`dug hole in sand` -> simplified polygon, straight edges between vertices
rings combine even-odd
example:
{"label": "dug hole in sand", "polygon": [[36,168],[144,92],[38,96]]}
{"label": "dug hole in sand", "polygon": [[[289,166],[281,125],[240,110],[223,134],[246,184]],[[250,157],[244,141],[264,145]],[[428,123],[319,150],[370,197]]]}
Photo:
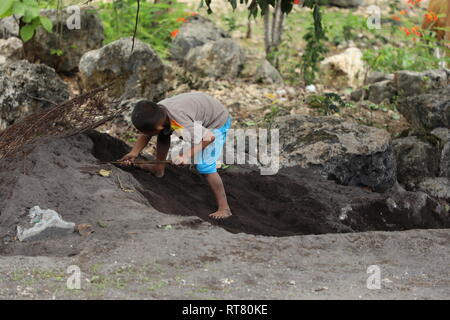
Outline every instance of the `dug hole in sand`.
{"label": "dug hole in sand", "polygon": [[[14,160],[0,160],[0,273],[0,297],[16,297],[24,292],[16,289],[18,280],[10,275],[13,270],[49,275],[49,271],[64,275],[68,266],[77,265],[82,271],[82,288],[76,292],[65,290],[65,280],[55,281],[53,277],[40,276],[27,297],[51,298],[57,290],[56,298],[70,297],[133,298],[246,298],[255,299],[278,298],[448,298],[450,285],[448,269],[450,230],[416,230],[448,227],[448,217],[432,198],[421,198],[400,190],[391,190],[389,194],[373,193],[357,187],[346,187],[320,178],[309,170],[297,168],[284,169],[276,176],[263,176],[248,167],[232,166],[221,173],[233,214],[232,218],[222,221],[209,220],[208,216],[214,209],[214,200],[202,177],[189,169],[170,167],[162,180],[135,168],[121,168],[97,162],[116,160],[130,149],[126,144],[105,134],[93,132],[25,148]],[[65,221],[90,226],[90,232],[24,242],[16,240],[16,226],[29,224],[28,210],[36,205],[58,212]],[[368,268],[373,265],[379,266],[384,283],[380,291],[367,288]],[[112,171],[108,176],[99,175],[101,169]]]}

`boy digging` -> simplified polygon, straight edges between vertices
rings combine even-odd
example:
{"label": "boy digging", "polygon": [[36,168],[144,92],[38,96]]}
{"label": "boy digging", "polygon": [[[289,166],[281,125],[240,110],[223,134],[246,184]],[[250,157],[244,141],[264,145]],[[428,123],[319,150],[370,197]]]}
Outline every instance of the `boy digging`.
{"label": "boy digging", "polygon": [[[157,136],[156,160],[166,160],[170,145],[170,137],[173,132],[183,140],[191,143],[191,147],[173,159],[172,162],[177,165],[189,164],[194,157],[197,171],[205,177],[216,199],[218,210],[208,216],[217,219],[223,219],[232,215],[226,196],[222,180],[217,172],[216,163],[222,152],[228,130],[231,125],[231,119],[227,110],[219,101],[204,93],[194,92],[177,95],[163,100],[158,103],[154,103],[150,101],[141,101],[134,108],[131,118],[133,124],[140,133],[134,146],[130,152],[120,159],[126,165],[131,165],[135,159],[148,143],[152,136]],[[159,177],[164,176],[165,164],[134,164],[140,168],[150,172]]]}

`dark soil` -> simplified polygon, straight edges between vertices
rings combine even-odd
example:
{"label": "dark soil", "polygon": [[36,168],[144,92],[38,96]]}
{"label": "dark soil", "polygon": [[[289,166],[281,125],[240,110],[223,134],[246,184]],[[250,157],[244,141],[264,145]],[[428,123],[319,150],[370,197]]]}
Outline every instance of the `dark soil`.
{"label": "dark soil", "polygon": [[[308,170],[299,168],[288,168],[281,170],[279,174],[271,176],[261,176],[257,170],[240,166],[234,166],[221,172],[233,216],[223,221],[215,221],[207,216],[216,209],[213,196],[203,178],[192,169],[168,167],[165,176],[159,179],[150,174],[138,169],[126,168],[141,185],[139,190],[158,211],[179,215],[197,216],[220,226],[233,233],[243,232],[253,234],[273,236],[286,236],[306,234],[317,234],[341,232],[354,232],[374,230],[405,230],[415,228],[438,228],[448,226],[448,216],[443,213],[437,202],[429,198],[417,208],[417,214],[413,213],[406,203],[393,210],[389,207],[387,200],[391,195],[399,203],[417,200],[414,194],[405,192],[399,193],[392,192],[385,194],[373,193],[361,188],[340,186],[331,181],[324,180]],[[94,141],[93,155],[102,161],[116,160],[129,151],[129,147],[117,139],[92,131],[89,135]],[[339,217],[349,204],[352,208],[345,219]]]}

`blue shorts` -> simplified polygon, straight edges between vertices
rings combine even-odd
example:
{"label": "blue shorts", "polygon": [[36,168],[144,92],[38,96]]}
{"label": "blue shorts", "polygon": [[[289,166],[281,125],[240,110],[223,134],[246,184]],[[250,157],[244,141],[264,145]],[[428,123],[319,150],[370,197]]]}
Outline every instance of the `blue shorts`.
{"label": "blue shorts", "polygon": [[201,157],[195,157],[196,168],[199,173],[204,174],[209,174],[217,172],[216,163],[222,153],[224,144],[225,144],[228,130],[231,126],[231,117],[229,117],[226,123],[222,127],[215,129],[211,130],[215,137],[214,141],[204,149],[201,153]]}

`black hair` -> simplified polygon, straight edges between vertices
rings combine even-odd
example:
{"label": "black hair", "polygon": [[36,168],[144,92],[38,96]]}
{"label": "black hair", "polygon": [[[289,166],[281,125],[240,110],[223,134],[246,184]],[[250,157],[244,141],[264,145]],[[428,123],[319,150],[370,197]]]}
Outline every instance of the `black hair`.
{"label": "black hair", "polygon": [[137,103],[134,108],[131,116],[131,120],[136,129],[142,132],[146,131],[150,131],[154,130],[156,126],[167,114],[165,109],[160,105],[156,103],[146,100],[144,100]]}

